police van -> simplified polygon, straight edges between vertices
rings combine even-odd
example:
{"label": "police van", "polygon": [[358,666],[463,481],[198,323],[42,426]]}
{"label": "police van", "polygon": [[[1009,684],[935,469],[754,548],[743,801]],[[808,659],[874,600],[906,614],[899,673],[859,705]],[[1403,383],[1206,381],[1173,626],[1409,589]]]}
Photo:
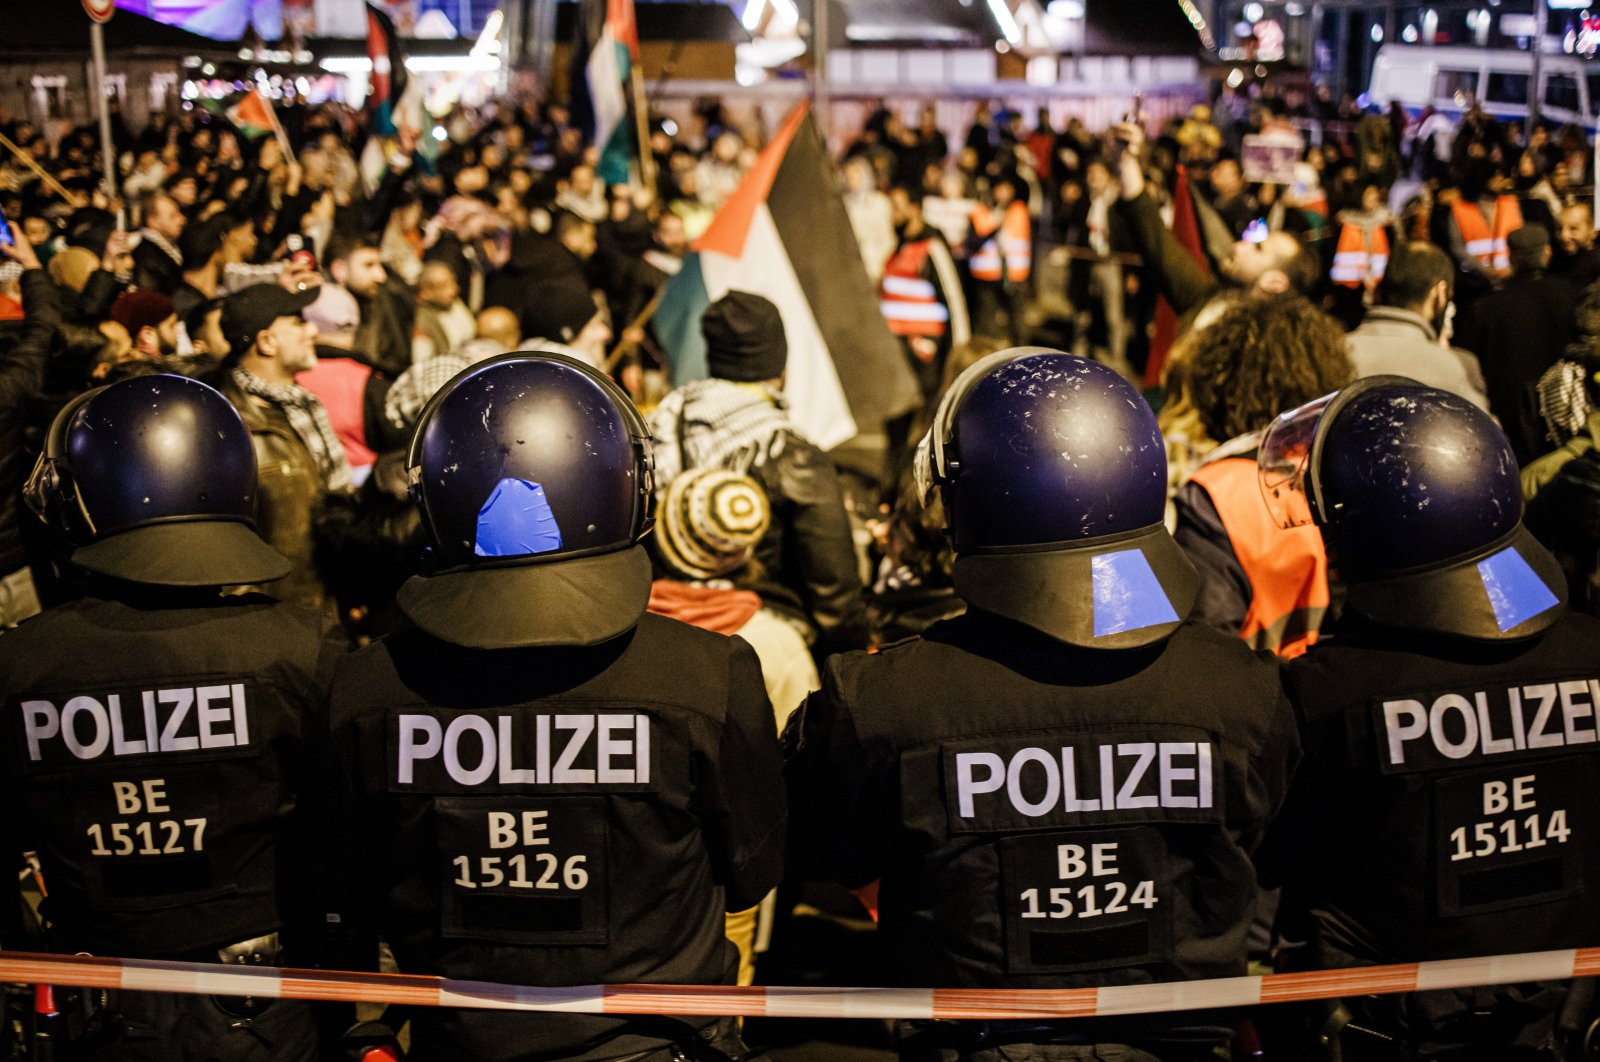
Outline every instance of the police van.
{"label": "police van", "polygon": [[[1385,108],[1395,100],[1413,115],[1430,106],[1444,114],[1459,115],[1476,99],[1484,111],[1499,119],[1525,120],[1533,55],[1526,51],[1447,46],[1383,45],[1375,62],[1368,94],[1373,102]],[[1600,63],[1587,63],[1575,55],[1545,54],[1541,62],[1541,115],[1550,122],[1579,124],[1592,131],[1595,127],[1595,108],[1600,105]]]}

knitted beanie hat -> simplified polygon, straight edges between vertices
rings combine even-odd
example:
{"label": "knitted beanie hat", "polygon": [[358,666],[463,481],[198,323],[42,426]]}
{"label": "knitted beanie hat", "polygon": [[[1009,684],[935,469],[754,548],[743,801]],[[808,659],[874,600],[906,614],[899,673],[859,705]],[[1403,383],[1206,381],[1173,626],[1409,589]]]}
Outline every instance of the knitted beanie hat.
{"label": "knitted beanie hat", "polygon": [[770,523],[770,504],[761,486],[750,477],[719,469],[694,469],[681,474],[669,484],[659,513],[654,540],[663,563],[674,573],[689,580],[706,580],[728,575],[747,563]]}

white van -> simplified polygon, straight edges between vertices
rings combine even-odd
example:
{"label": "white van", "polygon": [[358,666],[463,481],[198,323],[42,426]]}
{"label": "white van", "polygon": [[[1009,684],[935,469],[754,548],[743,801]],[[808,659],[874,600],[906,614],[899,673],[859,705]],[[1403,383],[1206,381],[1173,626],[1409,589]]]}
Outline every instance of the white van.
{"label": "white van", "polygon": [[[1456,116],[1465,111],[1470,96],[1477,99],[1485,112],[1502,119],[1526,119],[1532,52],[1455,46],[1385,45],[1381,47],[1375,62],[1368,95],[1373,102],[1385,108],[1396,100],[1412,115],[1431,105],[1437,111]],[[1595,129],[1595,108],[1600,105],[1600,63],[1586,63],[1575,55],[1545,54],[1541,62],[1541,116],[1552,123],[1577,123],[1590,130]]]}

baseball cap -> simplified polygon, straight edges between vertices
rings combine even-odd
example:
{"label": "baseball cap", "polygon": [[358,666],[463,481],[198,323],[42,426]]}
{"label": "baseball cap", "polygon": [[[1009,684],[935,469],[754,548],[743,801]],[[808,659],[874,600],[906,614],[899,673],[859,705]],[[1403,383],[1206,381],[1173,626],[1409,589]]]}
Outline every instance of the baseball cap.
{"label": "baseball cap", "polygon": [[359,326],[361,317],[359,306],[352,294],[342,286],[324,283],[320,287],[318,297],[302,311],[301,316],[323,333],[340,333],[353,330]]}
{"label": "baseball cap", "polygon": [[316,289],[290,293],[271,282],[253,285],[231,295],[223,301],[220,327],[234,357],[245,354],[254,343],[257,335],[282,317],[299,317],[304,309],[320,297]]}

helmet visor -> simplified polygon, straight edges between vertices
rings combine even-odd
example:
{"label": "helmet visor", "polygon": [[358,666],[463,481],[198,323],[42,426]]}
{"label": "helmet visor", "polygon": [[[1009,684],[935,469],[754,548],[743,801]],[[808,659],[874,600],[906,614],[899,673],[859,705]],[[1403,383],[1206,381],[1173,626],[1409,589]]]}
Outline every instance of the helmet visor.
{"label": "helmet visor", "polygon": [[1339,393],[1334,392],[1278,416],[1267,430],[1258,451],[1258,476],[1264,499],[1273,518],[1281,528],[1287,529],[1314,523],[1313,504],[1309,495],[1308,478],[1311,474],[1311,458],[1318,423]]}

